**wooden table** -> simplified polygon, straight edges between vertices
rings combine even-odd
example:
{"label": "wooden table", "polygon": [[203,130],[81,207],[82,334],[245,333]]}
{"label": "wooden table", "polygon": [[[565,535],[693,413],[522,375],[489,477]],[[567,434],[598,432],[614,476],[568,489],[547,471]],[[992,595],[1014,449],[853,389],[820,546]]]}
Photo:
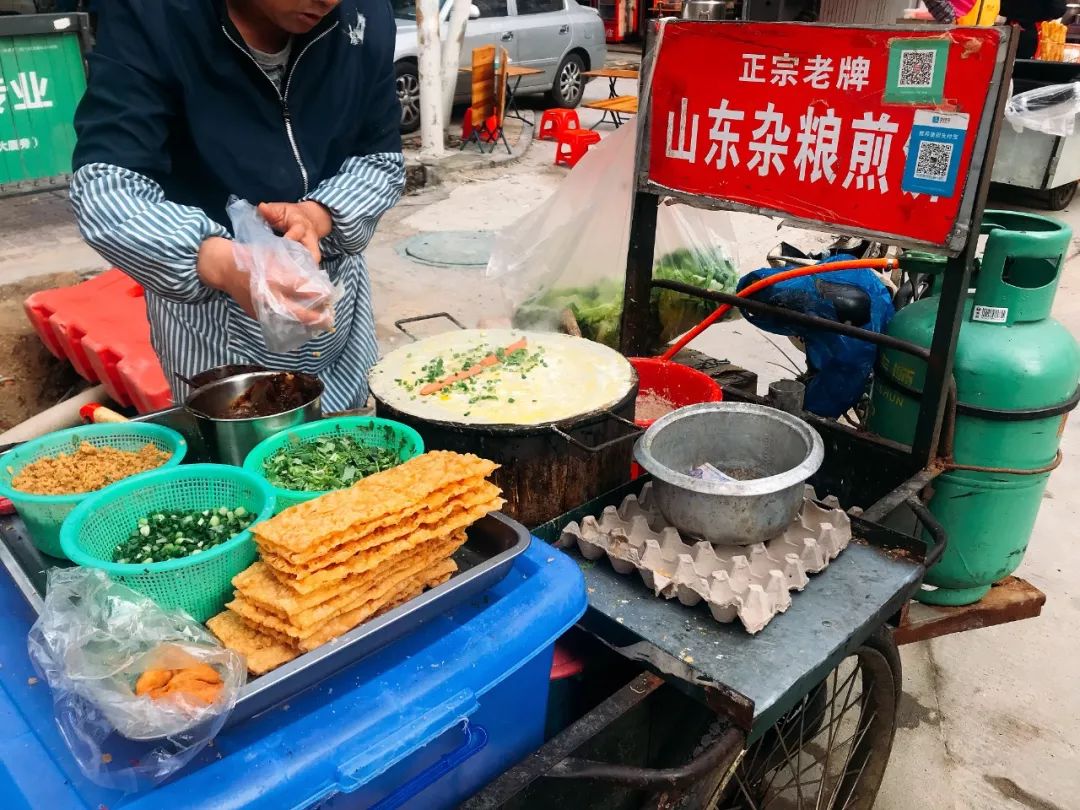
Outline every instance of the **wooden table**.
{"label": "wooden table", "polygon": [[584,72],[583,75],[590,78],[605,78],[609,79],[609,98],[615,98],[619,96],[615,86],[618,79],[631,79],[635,80],[639,79],[640,71],[636,69],[620,68],[602,68]]}
{"label": "wooden table", "polygon": [[[516,92],[523,77],[543,74],[543,69],[532,68],[511,64],[506,68],[507,82],[506,117],[513,117],[532,127],[534,122],[524,117],[521,113],[516,102]],[[472,74],[472,67],[461,67],[459,72]]]}
{"label": "wooden table", "polygon": [[600,110],[604,113],[602,117],[591,129],[594,129],[610,117],[611,122],[618,128],[623,123],[622,116],[636,115],[638,111],[638,96],[617,96],[608,99],[588,102],[582,105],[586,108]]}

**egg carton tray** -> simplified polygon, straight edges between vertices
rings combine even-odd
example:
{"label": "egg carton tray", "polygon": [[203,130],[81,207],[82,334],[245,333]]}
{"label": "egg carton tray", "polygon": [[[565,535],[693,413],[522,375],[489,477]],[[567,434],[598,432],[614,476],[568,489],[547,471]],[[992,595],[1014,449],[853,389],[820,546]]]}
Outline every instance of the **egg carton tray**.
{"label": "egg carton tray", "polygon": [[675,528],[669,525],[651,500],[652,483],[647,483],[639,496],[629,495],[619,507],[608,506],[599,517],[589,516],[565,526],[558,545],[563,548],[576,547],[587,560],[598,560],[606,555],[617,573],[629,574],[636,570],[647,587],[660,597],[677,600],[691,608],[704,600],[715,620],[728,624],[738,618],[751,635],[760,631],[779,613],[785,612],[792,604],[791,591],[800,591],[808,585],[809,575],[820,572],[848,545],[852,536],[850,519],[833,496],[819,502],[812,487],[807,486],[804,503],[798,517],[781,535],[767,542],[746,546],[716,546],[704,540],[689,545]]}

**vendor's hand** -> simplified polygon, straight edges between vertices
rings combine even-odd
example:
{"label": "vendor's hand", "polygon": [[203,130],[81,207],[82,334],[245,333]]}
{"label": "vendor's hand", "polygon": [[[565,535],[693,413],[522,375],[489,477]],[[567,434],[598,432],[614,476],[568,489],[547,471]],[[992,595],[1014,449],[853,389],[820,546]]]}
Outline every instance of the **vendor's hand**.
{"label": "vendor's hand", "polygon": [[251,297],[249,274],[237,265],[232,241],[222,237],[211,237],[203,241],[198,252],[196,269],[200,279],[206,286],[229,295],[250,317],[255,318]]}
{"label": "vendor's hand", "polygon": [[[197,271],[203,283],[230,296],[250,318],[258,320],[258,316],[252,303],[251,278],[249,273],[237,263],[236,250],[246,248],[225,238],[211,237],[203,242],[198,253]],[[271,293],[275,299],[288,306],[298,322],[313,325],[324,324],[328,327],[332,323],[333,313],[332,307],[313,307],[313,303],[320,297],[320,293],[305,288],[306,280],[287,267],[276,267],[269,272],[266,281],[272,288]]]}
{"label": "vendor's hand", "polygon": [[330,212],[320,204],[312,201],[305,201],[298,203],[263,203],[258,206],[258,211],[272,228],[286,238],[298,242],[308,249],[317,264],[321,262],[320,240],[330,234],[332,227],[332,218]]}

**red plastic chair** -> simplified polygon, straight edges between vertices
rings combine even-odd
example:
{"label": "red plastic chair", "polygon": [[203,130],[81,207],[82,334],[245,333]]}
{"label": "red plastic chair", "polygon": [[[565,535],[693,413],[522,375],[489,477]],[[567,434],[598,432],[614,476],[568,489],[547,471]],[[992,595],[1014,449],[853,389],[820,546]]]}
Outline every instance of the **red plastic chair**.
{"label": "red plastic chair", "polygon": [[560,134],[556,148],[555,165],[564,165],[572,168],[585,154],[591,145],[598,143],[601,139],[600,134],[592,130],[582,129],[571,129]]}
{"label": "red plastic chair", "polygon": [[[462,141],[467,143],[472,136],[475,129],[472,122],[472,107],[466,109],[464,116],[462,127]],[[480,133],[479,137],[486,142],[490,142],[494,139],[491,134],[496,128],[496,116],[491,116],[487,122],[487,132]]]}
{"label": "red plastic chair", "polygon": [[558,140],[563,132],[582,128],[579,119],[577,112],[571,109],[556,109],[544,110],[537,136],[540,140]]}

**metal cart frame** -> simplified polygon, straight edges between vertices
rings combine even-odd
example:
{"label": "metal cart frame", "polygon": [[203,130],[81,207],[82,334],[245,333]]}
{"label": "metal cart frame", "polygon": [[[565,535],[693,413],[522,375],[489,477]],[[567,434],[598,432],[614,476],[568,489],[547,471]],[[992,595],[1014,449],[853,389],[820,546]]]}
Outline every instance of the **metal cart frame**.
{"label": "metal cart frame", "polygon": [[[912,580],[892,584],[870,615],[854,619],[844,639],[820,655],[794,654],[806,669],[784,690],[748,705],[743,667],[753,660],[752,650],[739,659],[737,642],[731,672],[737,685],[706,680],[697,661],[680,667],[672,652],[688,640],[676,627],[647,639],[626,631],[622,615],[613,626],[609,589],[614,589],[627,617],[639,608],[624,581],[604,574],[605,565],[586,572],[591,607],[582,625],[616,649],[632,650],[649,668],[467,804],[471,810],[511,804],[538,780],[549,778],[598,780],[655,791],[649,807],[682,807],[688,790],[711,775],[721,785],[731,777],[744,750],[808,696],[829,670],[885,626],[898,644],[1039,615],[1045,596],[1023,581],[1011,577],[981,603],[963,608],[929,608],[909,614],[909,601],[921,583],[922,573],[939,558],[946,544],[945,533],[925,506],[926,492],[952,459],[952,438],[957,409],[953,362],[978,241],[978,229],[972,229],[959,252],[948,261],[932,343],[929,349],[885,335],[737,297],[652,278],[658,207],[666,195],[693,206],[718,207],[712,200],[650,187],[642,158],[647,143],[650,109],[645,103],[639,126],[639,155],[628,252],[620,349],[629,357],[647,354],[651,289],[662,288],[864,340],[905,353],[924,361],[928,368],[915,438],[909,447],[805,412],[801,415],[817,429],[826,443],[826,463],[812,481],[818,491],[837,496],[845,508],[858,507],[852,526],[859,540],[912,562]],[[657,671],[685,691],[694,692],[726,722],[724,728],[683,767],[655,769],[597,762],[576,755],[600,729],[610,726],[664,684]],[[1016,39],[1005,39],[1005,75],[987,99],[986,112],[994,123],[979,137],[972,166],[977,186],[972,209],[962,213],[970,224],[982,221],[1009,88],[1008,75],[1015,57]],[[677,358],[724,383],[725,399],[765,403],[755,392],[756,377],[735,366],[686,351]],[[887,527],[882,522],[901,506],[909,509],[933,540],[929,548],[920,540]],[[619,502],[628,487],[534,531],[539,536],[553,542],[565,523]],[[646,42],[642,75],[649,78],[653,56]],[[799,611],[808,610],[811,587],[799,596]],[[676,623],[680,607],[674,604],[663,619]],[[765,647],[761,647],[761,673],[771,665]],[[864,599],[879,598],[868,583]],[[771,214],[733,204],[721,207]],[[1076,406],[1073,401],[1061,405],[1062,413]],[[859,547],[849,547],[845,554],[861,554]],[[641,96],[651,93],[646,82]]]}

